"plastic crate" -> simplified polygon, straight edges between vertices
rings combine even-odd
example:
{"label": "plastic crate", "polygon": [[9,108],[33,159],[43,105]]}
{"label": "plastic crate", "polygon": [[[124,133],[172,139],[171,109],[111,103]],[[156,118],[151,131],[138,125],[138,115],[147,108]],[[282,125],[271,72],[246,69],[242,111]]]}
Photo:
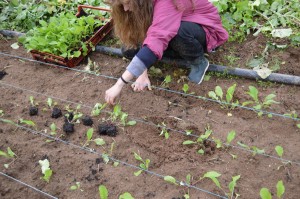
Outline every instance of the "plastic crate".
{"label": "plastic crate", "polygon": [[[72,68],[76,66],[89,54],[92,49],[93,48],[89,46],[91,45],[87,45],[88,50],[86,56],[84,56],[82,52],[79,57],[75,57],[70,59],[59,56],[49,53],[32,50],[30,52],[32,55],[33,59],[44,62],[57,64]],[[112,19],[109,19],[107,23],[100,27],[99,28],[87,41],[85,41],[87,44],[91,42],[95,47],[113,28],[113,24]],[[78,11],[76,15],[78,17],[79,17],[86,14],[83,10],[83,8],[95,9],[98,10],[110,12],[110,10],[103,8],[84,5],[79,5],[78,7]],[[79,51],[83,52],[82,48],[80,48]]]}

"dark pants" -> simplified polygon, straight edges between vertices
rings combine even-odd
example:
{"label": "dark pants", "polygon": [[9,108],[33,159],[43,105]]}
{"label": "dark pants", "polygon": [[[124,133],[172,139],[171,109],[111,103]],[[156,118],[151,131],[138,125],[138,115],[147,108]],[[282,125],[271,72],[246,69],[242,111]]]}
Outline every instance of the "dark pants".
{"label": "dark pants", "polygon": [[[172,58],[180,58],[190,62],[194,62],[195,61],[203,58],[206,50],[206,34],[204,30],[201,25],[191,22],[186,22],[182,21],[179,29],[177,34],[169,43],[168,47],[164,52],[163,57]],[[140,49],[131,49],[125,50],[123,47],[122,50],[123,56],[129,59],[132,59],[138,51]]]}

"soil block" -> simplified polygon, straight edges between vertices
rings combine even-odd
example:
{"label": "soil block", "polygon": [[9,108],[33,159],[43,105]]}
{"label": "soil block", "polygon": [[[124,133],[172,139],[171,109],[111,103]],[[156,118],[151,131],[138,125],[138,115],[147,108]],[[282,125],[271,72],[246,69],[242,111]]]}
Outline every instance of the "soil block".
{"label": "soil block", "polygon": [[75,132],[74,131],[74,124],[72,123],[67,122],[65,123],[64,123],[63,127],[63,131],[68,134]]}
{"label": "soil block", "polygon": [[117,134],[117,128],[114,124],[110,124],[104,123],[105,124],[100,124],[98,127],[98,131],[100,135],[107,135],[113,137],[115,137]]}
{"label": "soil block", "polygon": [[29,109],[29,114],[30,116],[34,116],[38,114],[38,108],[34,106],[30,106]]}
{"label": "soil block", "polygon": [[65,123],[69,122],[73,120],[74,116],[73,112],[68,112],[68,116],[69,117],[65,116]]}
{"label": "soil block", "polygon": [[2,80],[5,75],[6,75],[8,74],[4,71],[0,71],[0,80]]}
{"label": "soil block", "polygon": [[56,119],[57,118],[61,117],[62,115],[62,111],[58,108],[53,108],[51,117]]}
{"label": "soil block", "polygon": [[93,121],[90,116],[87,116],[87,115],[83,118],[82,119],[83,125],[88,126],[92,126],[93,125]]}

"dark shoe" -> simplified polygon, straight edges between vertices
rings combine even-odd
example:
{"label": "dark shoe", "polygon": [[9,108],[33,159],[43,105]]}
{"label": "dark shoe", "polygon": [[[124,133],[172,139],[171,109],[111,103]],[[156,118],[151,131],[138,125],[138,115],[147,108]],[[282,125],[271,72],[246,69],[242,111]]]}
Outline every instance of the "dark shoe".
{"label": "dark shoe", "polygon": [[201,82],[202,82],[206,72],[209,66],[209,62],[206,58],[202,58],[204,59],[201,59],[199,64],[191,65],[191,70],[188,76],[190,81],[191,81],[197,84],[201,84]]}

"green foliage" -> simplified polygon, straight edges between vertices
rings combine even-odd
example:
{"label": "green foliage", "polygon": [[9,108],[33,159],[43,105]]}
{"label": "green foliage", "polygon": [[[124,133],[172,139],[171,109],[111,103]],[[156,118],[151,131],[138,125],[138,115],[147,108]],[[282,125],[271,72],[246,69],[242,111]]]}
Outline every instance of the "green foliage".
{"label": "green foliage", "polygon": [[141,156],[134,152],[134,155],[135,159],[141,162],[139,166],[139,167],[143,169],[143,170],[140,170],[136,172],[134,172],[135,177],[136,176],[139,176],[143,171],[144,170],[147,170],[148,170],[150,162],[150,159],[147,159],[143,160],[143,158]]}
{"label": "green foliage", "polygon": [[94,129],[93,128],[89,128],[86,133],[87,140],[86,141],[83,145],[83,147],[88,146],[91,141],[95,142],[96,145],[100,146],[105,145],[105,141],[101,138],[92,139],[93,133],[94,133]]}
{"label": "green foliage", "polygon": [[[21,32],[26,32],[35,27],[39,24],[39,20],[43,20],[48,22],[50,17],[59,15],[59,13],[67,11],[74,16],[76,14],[78,5],[85,4],[95,6],[108,7],[103,2],[103,0],[74,0],[70,1],[60,0],[39,0],[37,3],[36,0],[13,0],[11,1],[0,1],[0,29],[6,29],[13,30]],[[103,12],[95,10],[86,10],[90,14],[100,15],[100,13],[104,14]],[[105,17],[109,18],[109,13],[105,13]]]}
{"label": "green foliage", "polygon": [[119,199],[134,199],[134,197],[128,192],[127,192],[123,193],[123,194],[119,196]]}
{"label": "green foliage", "polygon": [[255,146],[251,146],[251,147],[243,143],[239,142],[237,142],[238,145],[248,150],[252,150],[253,153],[251,154],[254,156],[257,154],[263,154],[265,153],[264,149],[259,149],[259,148]]}
{"label": "green foliage", "polygon": [[27,33],[24,39],[20,40],[28,51],[35,50],[45,52],[64,57],[69,59],[75,57],[79,57],[81,54],[80,47],[82,48],[84,57],[87,53],[87,44],[83,41],[94,33],[95,28],[104,25],[100,20],[96,19],[92,16],[83,16],[79,18],[70,13],[62,13],[56,17],[51,17],[48,24],[45,20],[39,20],[40,26],[35,28]]}
{"label": "green foliage", "polygon": [[283,146],[276,146],[275,149],[277,153],[277,154],[281,159],[284,152],[283,148],[281,147]]}
{"label": "green foliage", "polygon": [[272,199],[272,195],[271,194],[267,188],[262,188],[260,191],[260,195],[261,199]]}
{"label": "green foliage", "polygon": [[250,91],[246,92],[252,99],[253,100],[247,101],[242,103],[242,106],[246,106],[250,104],[252,104],[254,109],[258,111],[258,115],[260,116],[264,113],[260,110],[268,108],[273,104],[278,104],[280,103],[276,101],[273,99],[277,96],[274,94],[270,94],[265,97],[264,100],[261,101],[259,98],[259,92],[256,87],[252,86],[249,86],[249,90]]}
{"label": "green foliage", "polygon": [[236,175],[238,176],[233,176],[232,179],[233,180],[229,183],[228,187],[230,191],[231,192],[227,195],[231,198],[234,198],[232,197],[234,194],[234,189],[238,180],[240,179],[240,175]]}
{"label": "green foliage", "polygon": [[108,199],[108,190],[107,189],[104,185],[100,185],[98,189],[99,191],[99,193],[100,199]]}
{"label": "green foliage", "polygon": [[174,177],[170,176],[165,176],[164,179],[165,181],[170,183],[173,184],[178,185],[176,179]]}
{"label": "green foliage", "polygon": [[25,124],[29,126],[35,127],[36,126],[34,122],[30,120],[25,120],[21,118],[20,117],[19,121],[21,124]]}
{"label": "green foliage", "polygon": [[71,191],[79,190],[83,191],[84,190],[80,189],[80,185],[81,187],[80,182],[76,182],[74,186],[73,184],[70,188]]}
{"label": "green foliage", "polygon": [[42,179],[49,183],[51,177],[53,172],[50,168],[50,164],[48,160],[49,159],[45,159],[43,160],[39,160],[39,163],[41,167],[42,173],[44,176],[43,175]]}
{"label": "green foliage", "polygon": [[[277,193],[277,198],[280,198],[278,199],[282,198],[282,197],[285,192],[285,187],[282,180],[278,181],[276,185]],[[260,195],[261,199],[272,199],[272,195],[270,191],[266,188],[262,188],[260,191]]]}
{"label": "green foliage", "polygon": [[169,87],[169,82],[170,84],[172,80],[171,75],[167,75],[161,85],[161,86],[166,88]]}
{"label": "green foliage", "polygon": [[161,127],[162,125],[162,129],[160,133],[160,136],[164,135],[165,139],[168,139],[169,137],[170,136],[168,131],[167,128],[166,124],[163,122],[162,121]]}
{"label": "green foliage", "polygon": [[236,88],[236,84],[234,84],[228,88],[226,94],[226,100],[223,100],[224,95],[223,90],[220,86],[216,86],[214,91],[209,91],[208,96],[213,99],[216,100],[223,102],[225,102],[228,104],[221,104],[221,107],[227,109],[231,109],[235,107],[235,106],[239,104],[238,99],[234,104],[233,101],[233,96]]}
{"label": "green foliage", "polygon": [[[79,111],[81,107],[80,103],[79,105],[76,106],[75,110],[71,109],[70,106],[66,106],[66,111],[67,111],[69,112],[65,114],[65,115],[68,120],[68,122],[73,123],[80,123],[80,118],[84,115]],[[73,117],[71,121],[69,121],[69,118],[70,114],[68,113],[73,113]]]}
{"label": "green foliage", "polygon": [[0,117],[4,116],[4,111],[0,109]]}
{"label": "green foliage", "polygon": [[0,151],[0,157],[2,156],[9,159],[14,159],[9,163],[5,163],[4,166],[7,170],[11,164],[16,160],[17,156],[11,149],[10,147],[7,147],[7,152],[5,152],[1,150]]}
{"label": "green foliage", "polygon": [[99,116],[101,112],[107,105],[107,103],[102,104],[100,103],[96,103],[92,110],[91,115],[94,116]]}
{"label": "green foliage", "polygon": [[[246,35],[250,34],[251,31],[256,31],[253,35],[257,35],[261,32],[272,35],[274,37],[286,37],[290,36],[289,31],[293,28],[299,26],[300,22],[300,4],[298,0],[291,0],[287,1],[283,0],[243,0],[239,1],[219,0],[213,0],[213,4],[217,7],[220,14],[223,22],[223,26],[227,29],[230,34],[230,40],[232,41],[237,40],[241,41],[245,39]],[[294,38],[293,41],[297,42],[297,39]]]}
{"label": "green foliage", "polygon": [[118,120],[120,121],[121,125],[126,126],[134,126],[136,123],[136,121],[132,120],[131,121],[127,121],[128,114],[122,111],[121,107],[122,106],[118,104],[114,106],[113,112],[110,112],[110,119],[112,122],[116,122]]}
{"label": "green foliage", "polygon": [[222,189],[220,183],[217,178],[221,176],[222,175],[217,172],[213,171],[210,171],[208,172],[203,175],[202,179],[204,178],[208,178],[212,180],[218,188]]}
{"label": "green foliage", "polygon": [[232,131],[229,132],[227,136],[227,140],[226,143],[229,144],[230,144],[235,137],[236,133],[233,129]]}

